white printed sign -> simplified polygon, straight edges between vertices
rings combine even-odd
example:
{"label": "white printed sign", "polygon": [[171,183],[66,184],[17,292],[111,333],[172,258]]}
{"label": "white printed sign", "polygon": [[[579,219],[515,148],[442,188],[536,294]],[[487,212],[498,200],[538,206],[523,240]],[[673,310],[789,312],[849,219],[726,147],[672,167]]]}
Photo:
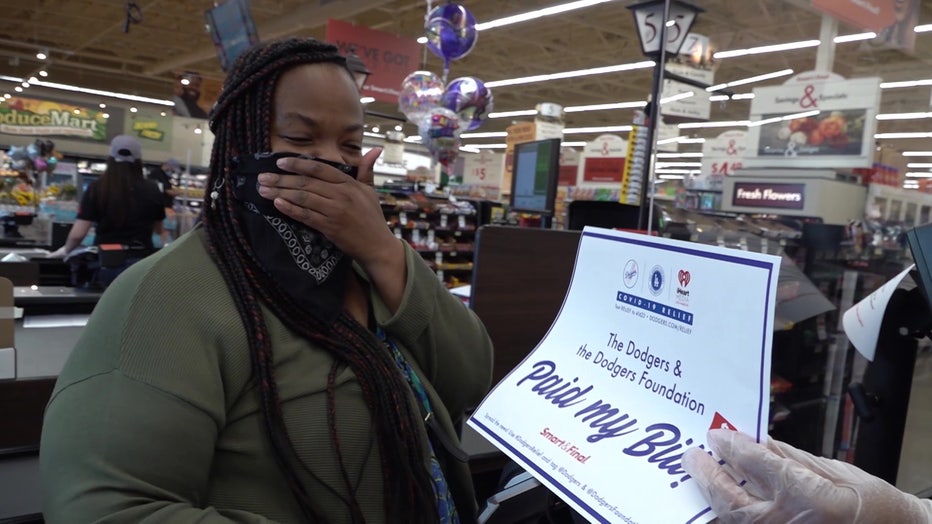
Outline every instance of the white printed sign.
{"label": "white printed sign", "polygon": [[766,439],[769,411],[771,347],[775,298],[780,257],[588,227],[583,232],[568,293],[556,320],[535,350],[493,389],[470,418],[469,424],[590,521],[612,523],[705,523],[715,517],[697,486],[682,468],[680,460],[687,447],[704,446],[707,429],[724,427],[741,430],[759,440]]}
{"label": "white printed sign", "polygon": [[747,147],[747,131],[730,130],[723,133],[713,139],[707,139],[703,144],[703,153],[700,175],[694,179],[690,180],[688,187],[694,189],[723,190],[724,177],[734,175],[736,170],[742,169]]}
{"label": "white printed sign", "polygon": [[[710,93],[700,88],[669,79],[665,79],[661,97],[661,114],[697,120],[709,120],[711,111]],[[666,70],[684,77],[701,82],[707,85],[712,85],[714,78],[714,72],[710,70],[699,69],[684,65],[671,63],[667,65]],[[678,95],[682,95],[692,93],[692,95],[685,98],[679,98]]]}
{"label": "white printed sign", "polygon": [[744,164],[749,167],[826,167],[830,168],[869,167],[873,162],[874,134],[877,126],[876,119],[880,101],[880,78],[862,78],[839,81],[833,76],[825,81],[815,80],[807,82],[798,77],[779,87],[767,87],[755,89],[750,113],[748,132],[748,155]]}
{"label": "white printed sign", "polygon": [[912,265],[906,269],[845,312],[842,318],[842,323],[845,333],[852,344],[866,359],[873,361],[880,330],[886,308],[894,292],[902,281],[916,265]]}
{"label": "white printed sign", "polygon": [[463,185],[485,186],[498,188],[501,183],[502,175],[504,171],[504,155],[500,153],[496,153],[483,149],[477,154],[464,155]]}

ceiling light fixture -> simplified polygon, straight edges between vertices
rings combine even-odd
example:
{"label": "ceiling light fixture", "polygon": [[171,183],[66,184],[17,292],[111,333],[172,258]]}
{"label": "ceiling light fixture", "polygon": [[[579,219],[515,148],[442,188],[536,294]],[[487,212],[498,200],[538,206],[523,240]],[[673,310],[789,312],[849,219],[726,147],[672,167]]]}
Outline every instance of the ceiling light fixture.
{"label": "ceiling light fixture", "polygon": [[568,141],[566,142],[561,142],[561,147],[585,147],[588,143],[589,142],[581,141]]}
{"label": "ceiling light fixture", "polygon": [[661,153],[663,152],[655,154],[657,158],[700,158],[704,156],[704,154],[700,152],[669,153]]}
{"label": "ceiling light fixture", "polygon": [[[678,129],[694,129],[709,128],[732,127],[747,127],[750,122],[749,120],[743,120],[739,121],[721,121],[699,122],[689,122],[678,124]],[[688,143],[684,141],[678,141],[681,143]]]}
{"label": "ceiling light fixture", "polygon": [[601,104],[597,104],[582,106],[572,106],[564,108],[564,112],[569,113],[575,112],[594,111],[636,108],[642,108],[646,105],[647,101],[632,101],[630,102],[609,103]]}
{"label": "ceiling light fixture", "polygon": [[879,85],[881,89],[902,88],[925,86],[932,85],[932,79],[926,79],[922,80],[903,81],[889,82],[883,82]]}
{"label": "ceiling light fixture", "polygon": [[790,75],[794,74],[794,70],[788,68],[782,70],[737,80],[708,87],[705,91],[714,92],[726,88],[758,82]]}
{"label": "ceiling light fixture", "polygon": [[[175,106],[174,102],[168,100],[158,99],[108,91],[81,87],[53,82],[40,81],[35,84],[41,87],[66,91],[75,92],[137,102],[168,106]],[[23,79],[2,75],[0,75],[0,81],[21,82]]]}
{"label": "ceiling light fixture", "polygon": [[4,99],[9,99],[13,96],[8,93],[5,93],[3,96]]}
{"label": "ceiling light fixture", "polygon": [[469,138],[489,138],[506,137],[508,132],[503,131],[501,132],[490,132],[468,133],[460,134],[460,138],[466,139]]}
{"label": "ceiling light fixture", "polygon": [[39,82],[39,80],[36,76],[32,76],[28,79],[31,84],[35,84]]}
{"label": "ceiling light fixture", "polygon": [[386,138],[384,134],[379,134],[375,132],[364,131],[362,135],[373,138],[378,138],[382,139]]}
{"label": "ceiling light fixture", "polygon": [[590,127],[568,128],[563,129],[563,134],[575,134],[598,133],[625,132],[631,131],[633,127],[630,125],[624,125],[620,126],[612,126]]}
{"label": "ceiling light fixture", "polygon": [[108,119],[110,117],[109,113],[105,113],[107,112],[104,113],[103,112],[101,116],[105,119]]}
{"label": "ceiling light fixture", "polygon": [[365,105],[376,101],[374,97],[361,97],[360,99],[360,103]]}
{"label": "ceiling light fixture", "polygon": [[506,118],[518,116],[530,116],[538,114],[534,108],[530,110],[504,111],[505,112],[493,112],[488,114],[488,118],[492,119],[497,118]]}
{"label": "ceiling light fixture", "polygon": [[912,169],[932,169],[932,163],[924,163],[918,162],[920,163],[909,163],[907,164],[907,168]]}
{"label": "ceiling light fixture", "polygon": [[49,53],[47,49],[42,49],[36,53],[36,58],[39,60],[45,60],[49,57],[48,56]]}
{"label": "ceiling light fixture", "polygon": [[135,113],[139,110],[134,106],[133,106],[129,108],[129,109],[131,113]]}
{"label": "ceiling light fixture", "polygon": [[[667,174],[665,173],[661,174],[658,174],[658,178],[662,180],[682,180],[686,177],[682,175]],[[687,173],[690,174],[692,173]]]}
{"label": "ceiling light fixture", "polygon": [[505,144],[470,144],[468,147],[476,149],[504,149],[508,146]]}
{"label": "ceiling light fixture", "polygon": [[786,121],[809,117],[818,115],[822,111],[818,110],[812,110],[810,111],[795,113],[772,118],[765,119],[748,123],[748,127],[758,127],[763,125],[782,121]]}
{"label": "ceiling light fixture", "polygon": [[47,75],[49,74],[45,69],[43,69],[39,71],[38,75],[44,78],[49,76]]}
{"label": "ceiling light fixture", "polygon": [[905,176],[907,177],[918,178],[932,178],[932,172],[907,172]]}
{"label": "ceiling light fixture", "polygon": [[103,103],[99,103],[99,107],[100,109],[104,109],[106,108],[106,104],[102,102]]}
{"label": "ceiling light fixture", "polygon": [[613,0],[579,0],[519,14],[505,17],[487,22],[477,23],[475,27],[477,31],[481,31],[505,26],[513,24],[532,20],[543,17],[550,16],[607,2]]}
{"label": "ceiling light fixture", "polygon": [[865,40],[869,40],[877,37],[877,34],[874,32],[867,32],[861,33],[837,36],[833,39],[835,43],[845,43]]}
{"label": "ceiling light fixture", "polygon": [[695,92],[689,91],[690,92],[685,92],[670,96],[670,97],[660,99],[660,105],[665,105],[665,104],[674,102],[695,96]]}
{"label": "ceiling light fixture", "polygon": [[906,113],[895,113],[879,114],[875,117],[879,120],[906,120],[921,119],[932,118],[932,112],[908,112]]}
{"label": "ceiling light fixture", "polygon": [[720,59],[742,56],[792,50],[820,46],[820,40],[803,40],[805,41],[790,42],[788,43],[725,51],[720,51],[713,54],[713,58]]}
{"label": "ceiling light fixture", "polygon": [[904,156],[928,156],[932,157],[932,151],[906,151],[901,154]]}
{"label": "ceiling light fixture", "polygon": [[656,162],[656,169],[675,168],[699,167],[703,166],[701,162],[690,162],[686,161],[682,162],[673,161],[671,162]]}
{"label": "ceiling light fixture", "polygon": [[932,31],[932,24],[922,24],[924,25],[919,25],[915,26],[914,31],[917,33],[927,32]]}
{"label": "ceiling light fixture", "polygon": [[199,124],[194,130],[194,133],[199,135],[202,134],[202,130]]}
{"label": "ceiling light fixture", "polygon": [[14,90],[19,93],[23,92],[23,88],[20,86],[16,86],[15,85]]}
{"label": "ceiling light fixture", "polygon": [[495,81],[485,82],[485,85],[490,88],[531,83],[586,76],[619,72],[651,68],[655,65],[654,61],[642,61],[638,62],[571,71],[557,73],[537,75]]}
{"label": "ceiling light fixture", "polygon": [[932,132],[890,132],[886,133],[877,133],[874,135],[874,139],[899,139],[922,138],[932,138]]}
{"label": "ceiling light fixture", "polygon": [[182,77],[179,82],[180,82],[181,85],[186,86],[190,84],[190,80],[186,77]]}

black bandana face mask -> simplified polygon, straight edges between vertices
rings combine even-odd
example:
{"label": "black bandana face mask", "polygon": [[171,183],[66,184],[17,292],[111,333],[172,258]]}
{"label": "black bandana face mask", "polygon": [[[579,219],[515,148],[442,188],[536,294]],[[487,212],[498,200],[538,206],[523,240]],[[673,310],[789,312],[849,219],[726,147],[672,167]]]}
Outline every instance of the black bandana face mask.
{"label": "black bandana face mask", "polygon": [[306,158],[329,165],[355,178],[358,172],[357,167],[293,153],[258,153],[235,158],[232,174],[233,193],[240,206],[237,215],[256,256],[264,268],[297,303],[327,320],[335,318],[342,308],[345,277],[351,269],[351,259],[338,250],[323,234],[283,214],[274,207],[273,201],[262,197],[258,192],[258,174],[263,173],[278,173],[287,176],[305,176],[284,171],[276,165],[278,159],[288,157]]}

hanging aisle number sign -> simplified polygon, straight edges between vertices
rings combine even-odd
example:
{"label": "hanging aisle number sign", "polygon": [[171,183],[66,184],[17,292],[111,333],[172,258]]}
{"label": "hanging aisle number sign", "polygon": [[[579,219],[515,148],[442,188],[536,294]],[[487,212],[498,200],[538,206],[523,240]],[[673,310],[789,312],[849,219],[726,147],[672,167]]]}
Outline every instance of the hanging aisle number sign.
{"label": "hanging aisle number sign", "polygon": [[[656,53],[660,51],[660,35],[663,23],[663,2],[650,6],[644,6],[634,12],[639,33],[644,53]],[[676,53],[681,48],[687,35],[688,30],[692,25],[697,13],[693,10],[684,7],[673,1],[669,7],[670,23],[666,30],[666,52]]]}

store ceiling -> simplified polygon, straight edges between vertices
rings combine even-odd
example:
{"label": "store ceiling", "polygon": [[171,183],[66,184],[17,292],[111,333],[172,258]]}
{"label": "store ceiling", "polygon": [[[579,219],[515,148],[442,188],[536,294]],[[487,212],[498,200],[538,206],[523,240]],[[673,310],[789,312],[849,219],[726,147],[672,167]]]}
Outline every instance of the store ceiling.
{"label": "store ceiling", "polygon": [[[173,70],[197,71],[208,77],[223,78],[213,46],[204,28],[204,12],[215,4],[209,0],[136,0],[144,18],[124,33],[125,2],[115,0],[0,0],[0,74],[23,76],[35,73],[42,65],[35,57],[36,50],[49,48],[49,81],[162,98],[170,97]],[[450,78],[472,75],[487,81],[612,65],[643,60],[627,0],[617,0],[550,17],[480,32],[477,45],[467,57],[451,64]],[[422,35],[426,0],[251,0],[251,7],[261,39],[292,35],[323,37],[327,18],[335,18],[412,38]],[[821,16],[803,0],[692,0],[705,10],[692,30],[710,37],[714,49],[725,50],[819,38]],[[495,111],[530,109],[540,102],[554,102],[567,106],[642,100],[651,92],[652,69],[494,88]],[[834,71],[846,77],[880,76],[887,81],[932,78],[932,32],[918,35],[915,56],[875,47],[866,41],[837,45]],[[816,48],[726,59],[718,61],[715,82],[726,82],[789,68],[799,72],[814,68]],[[462,0],[480,22],[557,4],[566,0]],[[930,111],[930,87],[884,90],[882,112]],[[567,113],[567,127],[622,125],[631,123],[631,109]],[[712,120],[739,120],[748,118],[749,100],[713,103]],[[880,123],[880,131],[932,131],[932,119]],[[897,141],[889,142],[894,147],[932,149],[932,141]],[[502,131],[511,119],[489,119],[479,131]],[[932,23],[932,0],[922,0],[919,24]],[[425,52],[426,68],[439,73],[442,61]],[[373,103],[372,111],[397,114],[394,104]],[[722,129],[689,130],[695,136],[715,136]],[[781,83],[779,79],[734,89],[745,93],[755,86]],[[839,24],[839,35],[861,32]],[[568,140],[587,140],[596,135],[573,135]],[[468,140],[474,143],[502,141],[498,139]],[[416,133],[410,124],[405,132]]]}

